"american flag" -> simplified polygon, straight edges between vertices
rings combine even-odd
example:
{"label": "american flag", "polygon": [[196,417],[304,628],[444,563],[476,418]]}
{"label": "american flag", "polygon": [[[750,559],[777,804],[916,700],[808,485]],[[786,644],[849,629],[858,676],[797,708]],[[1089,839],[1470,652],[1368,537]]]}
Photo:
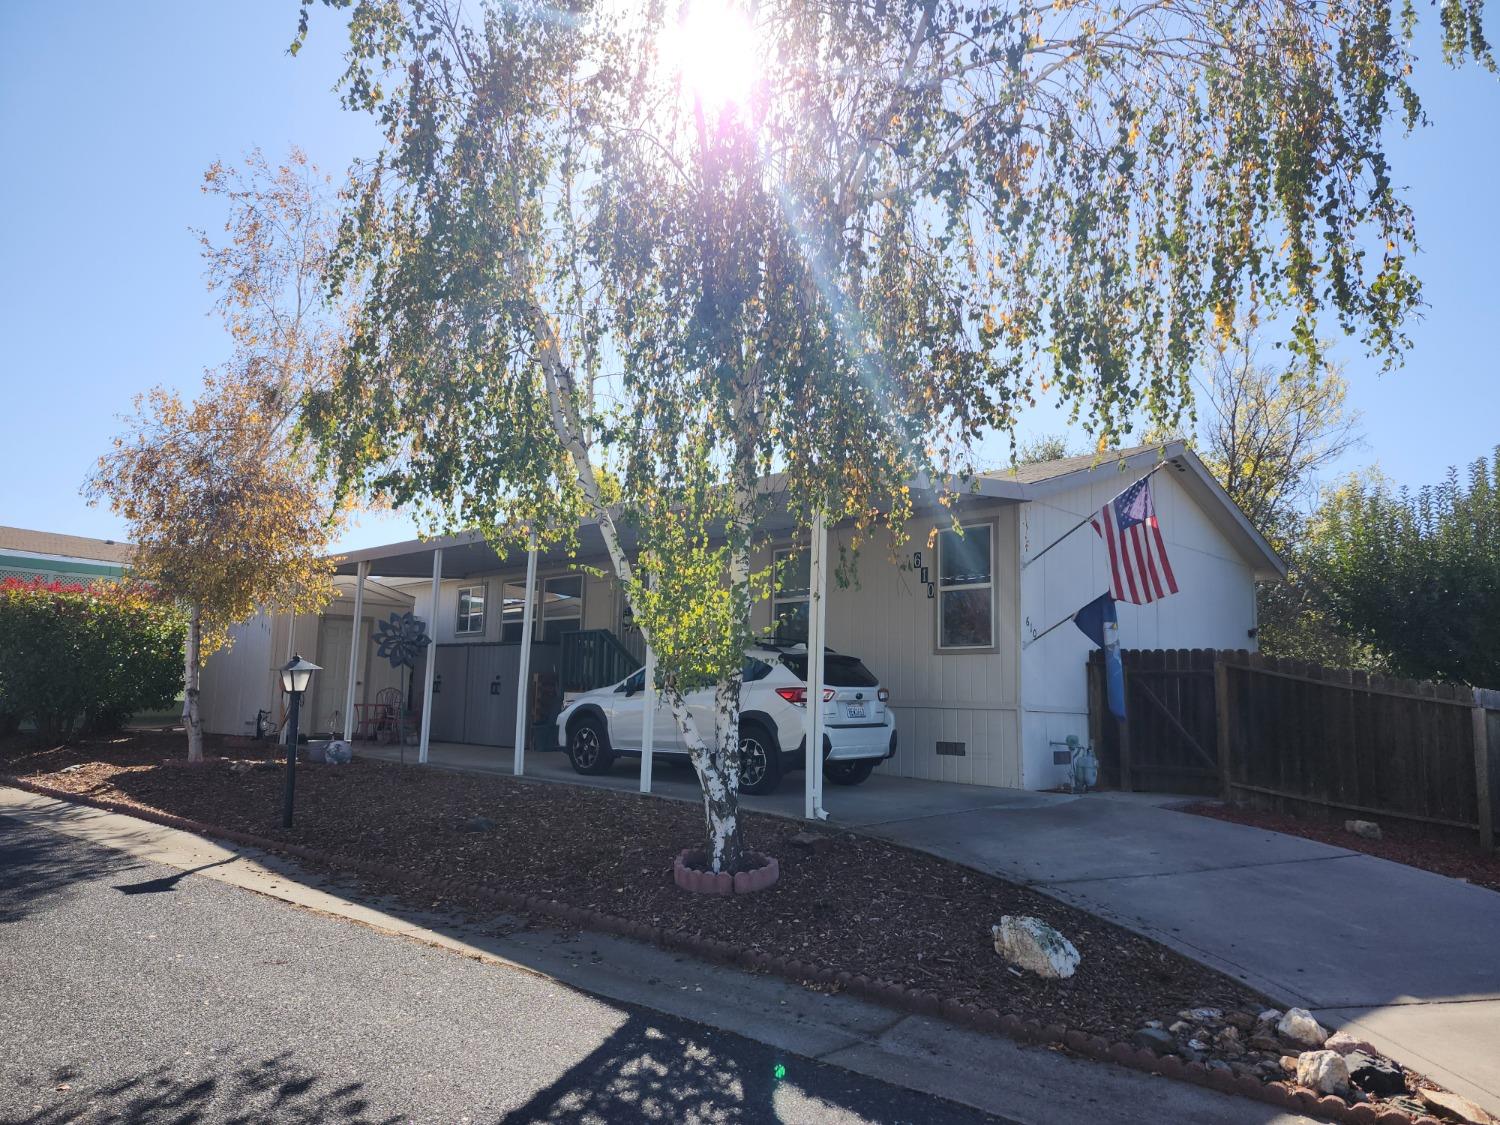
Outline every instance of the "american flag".
{"label": "american flag", "polygon": [[1140,605],[1179,592],[1154,510],[1149,478],[1143,478],[1106,503],[1091,520],[1092,525],[1107,545],[1111,572],[1111,592],[1116,600]]}

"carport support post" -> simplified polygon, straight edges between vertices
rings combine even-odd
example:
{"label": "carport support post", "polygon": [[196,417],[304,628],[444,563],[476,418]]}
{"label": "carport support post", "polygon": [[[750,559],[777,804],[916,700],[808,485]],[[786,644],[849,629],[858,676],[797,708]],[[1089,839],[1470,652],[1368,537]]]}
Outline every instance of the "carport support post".
{"label": "carport support post", "polygon": [[805,818],[811,820],[828,819],[822,806],[823,742],[823,706],[826,582],[826,530],[822,513],[814,515],[811,537],[809,564],[810,576],[807,657],[805,794]]}
{"label": "carport support post", "polygon": [[431,640],[427,647],[424,671],[423,704],[421,717],[418,762],[424,765],[428,760],[438,631],[437,627],[442,569],[442,547],[434,547],[430,607],[429,611]]}
{"label": "carport support post", "polygon": [[518,684],[515,736],[513,755],[513,773],[517,776],[524,775],[524,757],[528,712],[529,693],[528,688],[536,599],[535,594],[537,562],[537,549],[534,538],[529,545],[524,596],[522,642],[519,655]]}
{"label": "carport support post", "polygon": [[357,571],[350,653],[344,714],[343,737],[346,742],[353,739],[354,729],[358,658],[360,651],[360,640],[365,582],[369,571],[369,561],[362,561],[357,564]]}

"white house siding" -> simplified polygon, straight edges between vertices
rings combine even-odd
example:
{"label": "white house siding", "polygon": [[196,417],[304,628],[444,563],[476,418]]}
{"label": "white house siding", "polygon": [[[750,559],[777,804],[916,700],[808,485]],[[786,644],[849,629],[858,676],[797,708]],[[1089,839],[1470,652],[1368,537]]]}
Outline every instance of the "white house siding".
{"label": "white house siding", "polygon": [[[1256,625],[1255,586],[1251,567],[1178,482],[1178,470],[1168,465],[1151,479],[1156,510],[1180,592],[1147,606],[1118,605],[1121,645],[1131,649],[1194,648],[1255,648],[1250,632]],[[1063,742],[1069,734],[1088,742],[1088,703],[1085,667],[1092,645],[1070,622],[1021,650],[1023,785],[1028,788],[1045,788],[1064,782],[1068,767],[1053,765],[1051,742]],[[1109,588],[1108,551],[1092,528],[1086,524],[1021,573],[1022,637],[1029,637],[1071,614]],[[1140,471],[1101,479],[1022,505],[1020,521],[1022,556],[1029,559],[1144,473]]]}
{"label": "white house siding", "polygon": [[200,674],[200,711],[205,730],[217,734],[254,734],[253,725],[257,711],[269,708],[270,670],[273,665],[273,621],[268,615],[259,614],[247,622],[230,628],[232,647],[210,656]]}
{"label": "white house siding", "polygon": [[[935,576],[935,550],[927,545],[928,534],[944,521],[925,518],[907,524],[908,539],[892,562],[889,540],[878,535],[860,551],[856,584],[843,588],[831,580],[826,619],[828,647],[859,656],[890,690],[900,743],[896,757],[880,767],[882,773],[940,781],[1012,787],[1022,784],[1017,735],[1016,508],[1012,505],[964,506],[961,517],[965,523],[993,519],[998,525],[994,559],[997,614],[995,652],[938,654],[935,650],[937,599],[929,599],[917,575],[901,567],[919,550]],[[752,622],[758,632],[770,630],[771,606],[764,601],[754,606]],[[964,743],[963,756],[938,755],[938,741]],[[835,565],[841,534],[837,528],[830,533],[830,566]],[[763,554],[755,563],[763,567],[770,560]]]}

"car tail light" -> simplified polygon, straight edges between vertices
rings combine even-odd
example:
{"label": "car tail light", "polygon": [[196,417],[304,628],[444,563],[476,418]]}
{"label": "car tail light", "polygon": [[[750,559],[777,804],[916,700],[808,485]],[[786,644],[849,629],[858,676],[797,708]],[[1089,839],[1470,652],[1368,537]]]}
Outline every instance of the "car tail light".
{"label": "car tail light", "polygon": [[890,695],[889,690],[882,687],[877,692],[877,698],[879,702],[886,703],[889,701]]}
{"label": "car tail light", "polygon": [[[790,703],[806,706],[806,686],[775,688],[777,694]],[[836,695],[835,688],[825,687],[823,691],[823,699],[825,703],[833,701]]]}

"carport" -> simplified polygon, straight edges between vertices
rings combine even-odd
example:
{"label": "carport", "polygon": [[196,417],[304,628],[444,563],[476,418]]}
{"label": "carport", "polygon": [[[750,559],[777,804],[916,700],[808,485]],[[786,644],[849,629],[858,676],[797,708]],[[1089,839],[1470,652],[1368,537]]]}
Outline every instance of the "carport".
{"label": "carport", "polygon": [[[443,580],[495,573],[510,562],[475,531],[425,540],[416,540],[350,552],[338,565],[338,574],[354,576],[354,621],[360,621],[366,582],[375,576],[385,581],[423,579],[430,581],[428,606],[438,607]],[[462,677],[470,695],[477,689],[514,702],[514,728],[510,772],[519,777],[527,774],[526,741],[531,672],[537,645],[534,641],[488,657],[479,669],[471,652]],[[808,670],[809,698],[819,698],[823,688],[828,568],[826,564],[828,533],[820,517],[814,525],[809,546],[808,647],[813,655]],[[534,639],[538,567],[580,564],[608,569],[610,563],[598,523],[590,522],[579,527],[577,549],[528,550],[520,636]],[[440,710],[434,687],[443,657],[430,624],[433,639],[422,665],[418,763],[432,761],[434,713]],[[648,645],[644,652],[646,673],[639,791],[652,793],[655,711],[654,654]],[[809,752],[804,773],[803,815],[809,819],[827,819],[822,800],[822,755]],[[807,748],[822,747],[822,708],[809,707],[805,722]],[[329,670],[346,674],[348,701],[344,737],[351,738],[356,672],[353,659],[347,669]],[[625,551],[634,552],[634,538],[622,527]],[[444,758],[463,754],[451,746],[445,746]],[[791,526],[783,512],[778,522]],[[493,768],[493,754],[486,759]]]}

